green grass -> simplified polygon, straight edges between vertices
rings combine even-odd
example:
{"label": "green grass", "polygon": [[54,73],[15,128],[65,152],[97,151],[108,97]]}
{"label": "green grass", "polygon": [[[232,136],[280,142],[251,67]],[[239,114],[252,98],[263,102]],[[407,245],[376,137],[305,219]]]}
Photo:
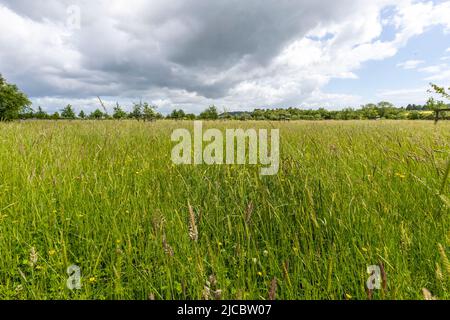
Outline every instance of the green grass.
{"label": "green grass", "polygon": [[[450,123],[442,121],[435,127],[432,122],[382,121],[269,123],[265,122],[210,122],[205,127],[232,128],[281,128],[281,167],[278,175],[262,177],[256,166],[173,166],[170,158],[173,145],[169,139],[174,128],[192,128],[192,122],[75,122],[33,122],[0,124],[0,299],[147,299],[151,294],[157,299],[201,299],[207,279],[214,274],[223,299],[267,299],[272,279],[277,278],[277,299],[366,299],[367,266],[382,262],[387,273],[387,291],[374,291],[374,299],[421,299],[424,286],[440,299],[450,298],[450,266],[448,262],[450,238],[449,184],[445,177],[450,150]],[[74,263],[82,269],[82,290],[71,291],[66,288],[67,267]],[[197,218],[199,237],[197,243],[189,238],[189,201]],[[29,263],[32,247],[37,252],[37,263]],[[247,210],[251,202],[254,210]]]}

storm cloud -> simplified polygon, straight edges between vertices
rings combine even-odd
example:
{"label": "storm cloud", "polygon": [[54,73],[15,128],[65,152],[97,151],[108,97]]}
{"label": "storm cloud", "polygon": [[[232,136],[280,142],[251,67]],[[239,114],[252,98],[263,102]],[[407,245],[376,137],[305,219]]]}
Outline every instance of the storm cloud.
{"label": "storm cloud", "polygon": [[[38,103],[72,100],[85,104],[98,95],[114,100],[130,101],[143,98],[167,108],[177,105],[195,112],[212,103],[236,109],[260,106],[285,106],[324,103],[337,99],[348,104],[360,102],[357,96],[322,93],[322,89],[332,78],[356,78],[355,72],[363,62],[391,57],[413,36],[436,24],[450,25],[444,15],[450,13],[449,4],[418,3],[409,1],[315,0],[172,0],[86,1],[64,0],[0,0],[0,72],[17,84]],[[393,40],[383,41],[379,38],[387,25],[397,31]],[[381,13],[390,7],[392,14],[386,17]],[[79,11],[80,25],[74,25]],[[410,19],[417,13],[417,21]]]}

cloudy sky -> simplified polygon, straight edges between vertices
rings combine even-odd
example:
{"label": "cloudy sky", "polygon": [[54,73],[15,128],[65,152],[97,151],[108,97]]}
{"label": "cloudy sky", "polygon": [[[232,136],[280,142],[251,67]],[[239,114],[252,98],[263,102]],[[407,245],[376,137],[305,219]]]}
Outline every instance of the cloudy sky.
{"label": "cloudy sky", "polygon": [[95,96],[101,96],[111,107],[116,101],[127,106],[142,99],[157,105],[164,114],[176,106],[197,113],[212,103],[229,111],[252,109],[256,107],[290,106],[339,108],[386,100],[400,105],[426,102],[426,86],[430,81],[450,86],[450,1],[376,0],[108,0],[0,0],[0,73],[10,81],[15,83],[32,98],[34,107],[40,106],[49,111],[56,111],[69,102],[78,109],[91,110],[99,106]]}

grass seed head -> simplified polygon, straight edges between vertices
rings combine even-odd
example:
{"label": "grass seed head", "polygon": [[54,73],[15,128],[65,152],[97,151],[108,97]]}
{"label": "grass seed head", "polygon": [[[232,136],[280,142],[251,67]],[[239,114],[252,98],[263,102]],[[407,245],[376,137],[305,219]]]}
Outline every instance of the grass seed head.
{"label": "grass seed head", "polygon": [[277,280],[275,277],[271,282],[269,293],[269,300],[273,301],[276,300],[277,281]]}
{"label": "grass seed head", "polygon": [[194,210],[190,203],[188,201],[189,215],[189,235],[192,241],[198,241],[198,230],[196,222],[196,218],[195,215]]}
{"label": "grass seed head", "polygon": [[33,267],[37,264],[38,260],[38,254],[35,248],[36,247],[32,247],[30,251],[29,261],[31,266]]}

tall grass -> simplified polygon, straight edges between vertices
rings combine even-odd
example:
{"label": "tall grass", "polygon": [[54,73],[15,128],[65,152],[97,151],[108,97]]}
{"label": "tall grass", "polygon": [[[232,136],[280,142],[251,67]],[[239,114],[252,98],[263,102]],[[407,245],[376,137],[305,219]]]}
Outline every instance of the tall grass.
{"label": "tall grass", "polygon": [[[191,122],[155,122],[35,122],[0,124],[0,299],[203,299],[207,288],[208,299],[366,299],[367,266],[383,263],[386,275],[387,289],[373,292],[373,299],[423,299],[423,287],[439,299],[450,298],[450,271],[444,257],[449,255],[450,235],[450,209],[446,203],[450,192],[447,179],[450,148],[450,122],[441,122],[435,127],[432,122],[302,122],[280,123],[248,122],[210,122],[205,127],[232,128],[281,128],[281,169],[277,176],[260,176],[256,166],[174,166],[170,159],[172,144],[169,139],[173,129],[181,127],[192,128]],[[66,287],[67,267],[74,264],[81,268],[83,289],[71,291]]]}

